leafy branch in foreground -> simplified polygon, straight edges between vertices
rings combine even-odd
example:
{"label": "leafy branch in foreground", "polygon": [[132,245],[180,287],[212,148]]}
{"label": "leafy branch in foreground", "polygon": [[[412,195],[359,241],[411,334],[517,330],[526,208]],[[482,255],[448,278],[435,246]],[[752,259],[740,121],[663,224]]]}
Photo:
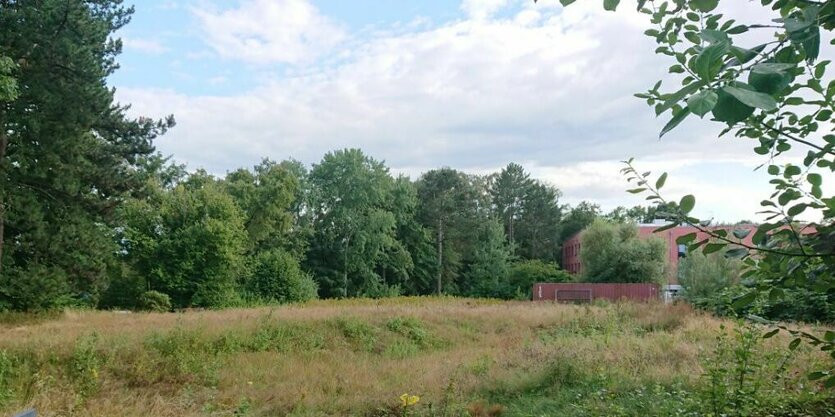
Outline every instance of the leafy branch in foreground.
{"label": "leafy branch in foreground", "polygon": [[[659,134],[663,137],[692,115],[703,118],[710,113],[711,120],[725,125],[719,136],[728,134],[755,142],[754,153],[767,159],[762,165],[771,177],[772,194],[760,203],[765,220],[752,231],[711,227],[709,222],[694,217],[695,198],[690,194],[682,198],[666,229],[681,224],[690,224],[699,231],[680,237],[679,242],[707,253],[723,251],[726,256],[740,258],[746,267],[742,277],[750,290],[733,301],[734,308],[743,308],[766,296],[771,300],[782,300],[789,289],[802,289],[824,294],[835,294],[835,196],[823,193],[824,174],[835,172],[835,137],[832,120],[835,109],[835,80],[827,75],[829,60],[821,60],[822,32],[835,30],[835,1],[781,0],[761,0],[760,4],[774,15],[769,21],[740,21],[723,12],[719,0],[637,0],[637,10],[649,17],[651,28],[643,32],[657,43],[656,53],[669,56],[673,61],[666,71],[680,85],[663,92],[661,80],[645,92],[635,95],[654,108],[656,115],[669,114],[670,118]],[[648,200],[666,204],[659,192],[668,178],[665,172],[651,185],[648,173],[639,173],[629,159],[623,173],[638,186],[628,191],[635,194],[649,193]],[[790,346],[796,348],[802,339],[835,357],[835,334],[827,332],[821,337],[800,332]],[[834,368],[814,374],[815,379],[825,378],[824,386],[835,386]],[[605,10],[616,10],[621,1],[603,0]],[[798,217],[819,218],[816,222],[800,223]],[[559,0],[565,7],[574,0]],[[788,163],[777,160],[792,157]],[[750,2],[746,9],[757,7]]]}
{"label": "leafy branch in foreground", "polygon": [[[692,215],[696,200],[693,195],[684,195],[673,212],[666,213],[669,223],[654,230],[659,232],[683,225],[688,225],[698,230],[676,238],[676,243],[687,245],[689,251],[701,250],[705,255],[722,251],[727,258],[740,258],[744,266],[743,278],[749,290],[733,300],[732,307],[738,310],[753,304],[759,297],[766,297],[772,302],[784,297],[786,290],[804,288],[823,292],[830,291],[835,285],[832,272],[835,252],[816,252],[821,246],[819,230],[833,227],[815,223],[802,225],[786,214],[780,202],[764,201],[763,206],[774,206],[783,216],[773,221],[759,224],[750,238],[751,229],[711,226],[711,220],[702,220]],[[775,327],[764,335],[768,339],[783,329],[794,337],[788,346],[792,350],[796,349],[802,340],[828,354],[835,361],[835,332],[828,330],[819,336],[754,316],[748,318]],[[634,182],[638,187],[627,191],[634,194],[649,193],[646,199],[662,205],[670,205],[660,192],[668,177],[666,172],[661,174],[654,183],[650,180],[651,172],[639,173],[631,159],[624,162],[625,166],[621,171],[627,178],[627,182]],[[835,363],[827,370],[815,371],[808,376],[813,380],[824,379],[823,386],[835,388]]]}

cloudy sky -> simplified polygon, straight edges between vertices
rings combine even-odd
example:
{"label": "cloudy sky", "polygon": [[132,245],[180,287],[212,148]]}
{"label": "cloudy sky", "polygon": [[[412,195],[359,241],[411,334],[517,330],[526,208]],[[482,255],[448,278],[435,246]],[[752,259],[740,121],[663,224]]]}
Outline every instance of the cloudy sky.
{"label": "cloudy sky", "polygon": [[[762,160],[753,156],[751,143],[716,136],[722,126],[693,118],[659,141],[658,132],[665,122],[632,93],[646,90],[666,74],[667,59],[653,54],[655,43],[641,33],[647,28],[646,19],[626,6],[617,13],[603,12],[600,1],[585,1],[563,10],[556,0],[461,0],[382,1],[378,0],[143,0],[137,3],[133,22],[119,33],[125,45],[120,71],[110,79],[121,102],[132,104],[135,115],[160,116],[173,113],[179,125],[157,143],[159,150],[194,168],[202,167],[216,174],[257,163],[264,156],[278,161],[290,157],[315,164],[326,151],[354,146],[387,163],[394,172],[416,176],[429,169],[448,165],[472,173],[490,173],[513,161],[522,164],[532,175],[560,187],[568,204],[590,199],[606,209],[643,203],[643,199],[623,192],[629,186],[619,173],[620,161],[633,156],[642,170],[669,171],[668,190],[670,197],[696,193],[698,215],[729,221],[755,218],[759,200],[770,194],[765,173],[752,171]],[[749,22],[763,20],[759,5],[740,0],[733,11]]]}

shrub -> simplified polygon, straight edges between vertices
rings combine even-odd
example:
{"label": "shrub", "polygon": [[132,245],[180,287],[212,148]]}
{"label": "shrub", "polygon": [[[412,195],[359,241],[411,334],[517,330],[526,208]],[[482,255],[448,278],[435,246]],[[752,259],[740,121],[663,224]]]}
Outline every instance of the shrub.
{"label": "shrub", "polygon": [[132,268],[122,263],[110,270],[110,282],[103,292],[99,307],[104,308],[114,308],[131,309],[144,308],[139,305],[143,292],[148,288],[147,281]]}
{"label": "shrub", "polygon": [[95,334],[86,337],[82,337],[77,340],[71,357],[69,373],[72,380],[75,391],[82,401],[98,391],[100,383],[100,378],[99,373],[101,365],[100,355],[96,351],[96,347],[99,337]]}
{"label": "shrub", "polygon": [[639,238],[637,226],[630,224],[615,224],[601,220],[597,220],[581,234],[581,260],[583,265],[585,281],[592,282],[633,283],[650,282],[663,282],[666,266],[666,243],[658,237]]}
{"label": "shrub", "polygon": [[305,301],[316,298],[318,290],[316,282],[300,268],[298,260],[286,251],[280,250],[272,250],[261,253],[257,258],[253,273],[248,283],[248,290],[257,297],[262,299],[281,303]]}
{"label": "shrub", "polygon": [[541,260],[536,259],[532,260],[525,260],[516,262],[511,266],[509,276],[509,287],[522,298],[530,299],[533,284],[540,282],[566,282],[571,281],[572,277],[568,272],[562,270],[554,263],[545,262]]}
{"label": "shrub", "polygon": [[678,269],[679,280],[685,291],[684,296],[691,301],[714,296],[720,291],[734,284],[738,283],[742,265],[740,260],[726,257],[718,253],[706,255],[699,251],[692,251],[688,256],[680,261]]}
{"label": "shrub", "polygon": [[140,295],[137,303],[137,307],[142,310],[161,312],[171,311],[172,305],[170,297],[166,294],[156,291],[146,291]]}
{"label": "shrub", "polygon": [[63,269],[41,265],[34,265],[24,269],[12,266],[4,267],[3,273],[0,277],[0,309],[8,309],[22,311],[41,311],[59,308],[72,304],[69,281],[67,276]]}

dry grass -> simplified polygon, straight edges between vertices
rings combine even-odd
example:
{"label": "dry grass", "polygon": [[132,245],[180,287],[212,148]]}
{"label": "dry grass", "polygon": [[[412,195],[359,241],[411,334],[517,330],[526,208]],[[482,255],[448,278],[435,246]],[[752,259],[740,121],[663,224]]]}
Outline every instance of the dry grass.
{"label": "dry grass", "polygon": [[[523,302],[502,302],[444,298],[402,298],[382,300],[319,301],[296,306],[164,314],[154,313],[130,314],[96,311],[68,312],[59,318],[32,323],[0,324],[0,355],[5,355],[6,376],[0,356],[0,416],[31,405],[45,416],[81,415],[85,416],[312,415],[391,415],[404,392],[421,395],[420,409],[438,415],[511,415],[512,411],[492,400],[534,391],[546,381],[552,386],[570,387],[575,381],[602,377],[608,389],[649,384],[694,386],[702,372],[702,358],[712,350],[721,321],[680,306],[622,304],[600,307]],[[800,374],[826,360],[816,352],[802,348],[789,364],[789,375]],[[775,354],[783,351],[786,341],[775,337],[762,348]]]}

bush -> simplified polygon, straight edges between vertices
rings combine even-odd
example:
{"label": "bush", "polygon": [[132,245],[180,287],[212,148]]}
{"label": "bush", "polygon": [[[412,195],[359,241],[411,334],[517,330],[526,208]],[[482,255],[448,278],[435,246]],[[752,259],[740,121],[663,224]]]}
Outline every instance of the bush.
{"label": "bush", "polygon": [[580,255],[584,271],[584,279],[589,282],[626,283],[663,282],[665,276],[667,247],[665,241],[656,237],[650,237],[642,238],[638,236],[638,227],[632,224],[615,224],[601,220],[597,220],[581,234],[581,251]]}
{"label": "bush", "polygon": [[533,284],[543,282],[549,282],[553,283],[562,282],[567,282],[572,280],[572,275],[561,269],[554,263],[545,262],[541,260],[536,259],[532,260],[525,260],[516,262],[511,266],[509,276],[509,288],[523,298],[530,299]]}
{"label": "bush", "polygon": [[678,269],[679,282],[685,288],[684,297],[691,301],[715,296],[720,291],[730,286],[738,283],[742,267],[741,260],[728,258],[719,253],[706,255],[699,251],[692,251],[688,256],[680,261]]}
{"label": "bush", "polygon": [[253,295],[264,300],[282,303],[305,301],[317,298],[318,287],[312,277],[301,270],[298,260],[286,251],[280,250],[272,250],[261,253],[257,258],[255,267],[247,288]]}
{"label": "bush", "polygon": [[150,311],[161,312],[171,311],[172,305],[171,300],[168,295],[157,291],[146,291],[139,296],[137,305],[139,309]]}
{"label": "bush", "polygon": [[737,298],[750,292],[750,289],[740,285],[732,285],[705,297],[695,298],[691,301],[697,307],[721,316],[744,316],[752,314],[771,320],[788,321],[797,321],[811,323],[835,323],[835,291],[821,292],[803,288],[795,288],[783,290],[783,296],[779,299],[773,301],[767,296],[761,296],[754,302],[742,309],[734,309],[732,305]]}
{"label": "bush", "polygon": [[99,306],[101,308],[142,309],[139,303],[144,291],[148,288],[147,281],[126,264],[120,264],[110,271],[110,281],[103,293]]}
{"label": "bush", "polygon": [[73,304],[70,287],[67,275],[62,268],[34,265],[24,269],[11,266],[5,267],[0,278],[0,310],[33,311],[40,311],[60,308]]}

